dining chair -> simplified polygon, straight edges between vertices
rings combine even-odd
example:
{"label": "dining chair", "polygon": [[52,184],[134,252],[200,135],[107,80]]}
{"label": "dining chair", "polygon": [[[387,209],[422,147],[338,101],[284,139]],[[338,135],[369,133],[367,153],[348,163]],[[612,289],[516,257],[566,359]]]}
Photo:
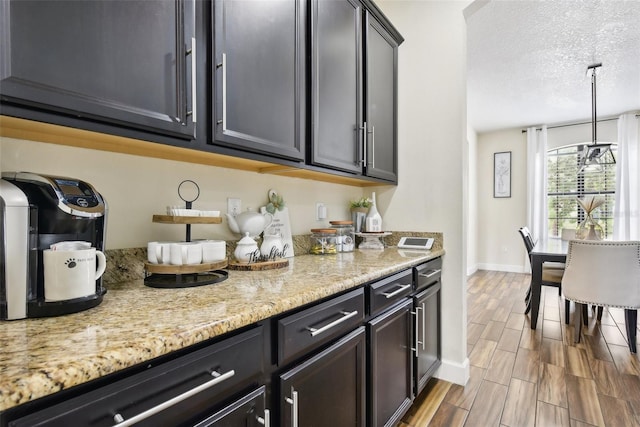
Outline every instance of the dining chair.
{"label": "dining chair", "polygon": [[[543,265],[541,285],[558,287],[559,296],[561,293],[561,283],[564,270],[564,265],[561,269],[555,266],[548,267],[550,266]],[[525,226],[518,229],[524,243],[528,256],[531,267],[531,258],[530,254],[535,244],[530,232],[526,226]],[[526,307],[525,314],[528,314],[531,308],[531,286],[530,284],[525,299]],[[565,310],[569,311],[569,301],[565,299]]]}
{"label": "dining chair", "polygon": [[[579,342],[583,323],[580,318],[584,316],[584,308],[588,304],[612,307],[623,308],[625,312],[625,320],[628,343],[631,352],[636,353],[636,341],[637,311],[640,307],[640,241],[590,241],[570,240],[569,244],[565,271],[562,281],[562,288],[565,298],[576,302],[576,309],[574,314],[575,332],[575,343]],[[580,305],[583,309],[577,309]]]}

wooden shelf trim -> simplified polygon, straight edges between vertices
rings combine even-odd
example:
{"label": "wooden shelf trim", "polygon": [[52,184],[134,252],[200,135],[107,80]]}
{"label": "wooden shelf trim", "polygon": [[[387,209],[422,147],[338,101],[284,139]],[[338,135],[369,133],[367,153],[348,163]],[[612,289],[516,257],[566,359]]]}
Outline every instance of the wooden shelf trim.
{"label": "wooden shelf trim", "polygon": [[2,115],[0,115],[0,136],[10,138],[21,139],[89,149],[199,164],[267,174],[271,174],[360,187],[379,186],[386,184],[356,177],[350,177],[291,167],[215,153],[157,143],[101,133]]}

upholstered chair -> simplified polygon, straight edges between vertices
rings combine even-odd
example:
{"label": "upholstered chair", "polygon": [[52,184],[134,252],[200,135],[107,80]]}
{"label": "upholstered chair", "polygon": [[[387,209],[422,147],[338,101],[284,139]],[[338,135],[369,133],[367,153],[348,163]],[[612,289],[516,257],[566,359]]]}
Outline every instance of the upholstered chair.
{"label": "upholstered chair", "polygon": [[640,241],[588,241],[570,240],[569,245],[565,270],[562,280],[562,290],[565,298],[576,302],[576,309],[574,313],[575,333],[575,342],[579,342],[581,333],[583,310],[584,305],[591,304],[598,306],[603,306],[623,308],[625,312],[625,320],[628,343],[631,352],[636,353],[636,341],[637,311],[640,307]]}

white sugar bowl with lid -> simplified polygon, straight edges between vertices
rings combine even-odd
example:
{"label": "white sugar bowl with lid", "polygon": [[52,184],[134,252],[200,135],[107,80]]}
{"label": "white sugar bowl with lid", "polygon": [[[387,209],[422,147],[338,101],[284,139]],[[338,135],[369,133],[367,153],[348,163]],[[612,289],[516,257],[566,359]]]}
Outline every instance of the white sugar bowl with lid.
{"label": "white sugar bowl with lid", "polygon": [[241,263],[249,263],[254,255],[259,255],[259,251],[258,246],[255,240],[249,236],[249,232],[246,232],[244,237],[237,242],[235,251],[234,252],[234,256],[237,261]]}

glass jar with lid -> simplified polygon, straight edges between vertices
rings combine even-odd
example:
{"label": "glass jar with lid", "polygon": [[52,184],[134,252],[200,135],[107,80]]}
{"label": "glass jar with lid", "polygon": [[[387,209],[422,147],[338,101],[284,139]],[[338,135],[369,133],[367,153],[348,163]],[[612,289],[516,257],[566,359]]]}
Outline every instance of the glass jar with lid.
{"label": "glass jar with lid", "polygon": [[355,247],[354,232],[353,221],[348,221],[330,221],[332,228],[336,230],[336,244],[337,252],[352,252]]}
{"label": "glass jar with lid", "polygon": [[322,255],[335,254],[337,253],[336,236],[336,229],[330,228],[321,228],[319,229],[311,229],[311,245],[310,252],[311,254]]}

